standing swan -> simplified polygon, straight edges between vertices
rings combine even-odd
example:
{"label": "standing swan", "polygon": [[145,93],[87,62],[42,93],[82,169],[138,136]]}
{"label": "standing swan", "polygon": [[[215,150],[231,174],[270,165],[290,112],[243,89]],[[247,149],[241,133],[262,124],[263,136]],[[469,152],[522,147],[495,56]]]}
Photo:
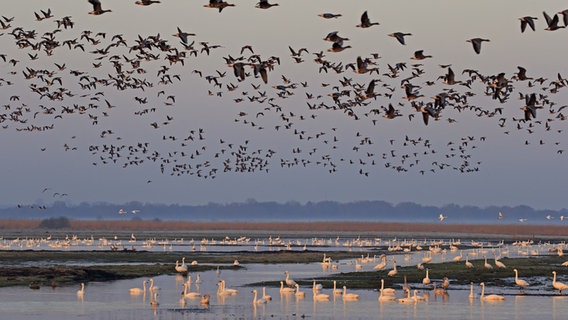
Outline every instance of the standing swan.
{"label": "standing swan", "polygon": [[286,277],[285,281],[287,286],[292,287],[294,287],[296,283],[294,280],[290,279],[290,275],[288,271],[283,272],[285,273]]}
{"label": "standing swan", "polygon": [[466,259],[465,264],[466,268],[470,269],[474,268],[474,266],[470,261],[469,263],[468,258],[469,254],[466,254]]}
{"label": "standing swan", "polygon": [[487,258],[488,257],[484,256],[485,261],[484,264],[484,268],[488,270],[492,270],[493,268],[493,266],[487,262]]}
{"label": "standing swan", "polygon": [[429,285],[430,283],[429,273],[429,269],[427,267],[426,269],[426,274],[425,279],[424,277],[422,281],[423,285]]}
{"label": "standing swan", "polygon": [[483,282],[479,284],[482,286],[482,292],[480,298],[480,300],[487,301],[501,301],[505,300],[505,297],[500,295],[493,294],[489,295],[486,296],[484,293],[485,288],[485,284]]}
{"label": "standing swan", "polygon": [[397,261],[393,260],[393,269],[389,271],[387,275],[390,277],[391,277],[395,276],[398,272],[397,273],[396,262]]}
{"label": "standing swan", "polygon": [[527,286],[529,286],[529,283],[527,281],[518,278],[518,270],[516,269],[512,270],[515,272],[515,281],[516,285],[520,287],[521,291],[522,293],[523,291],[523,289]]}
{"label": "standing swan", "polygon": [[78,298],[79,297],[81,299],[85,298],[84,297],[85,288],[85,284],[83,283],[81,283],[81,289],[76,292]]}
{"label": "standing swan", "polygon": [[176,263],[175,270],[180,273],[184,273],[188,271],[187,265],[185,263],[185,257],[183,257],[182,260],[182,264],[180,265],[178,265],[178,261],[176,261]]}
{"label": "standing swan", "polygon": [[386,255],[382,254],[384,255],[381,255],[381,263],[378,264],[372,269],[377,270],[383,270],[386,266],[387,262],[386,259]]}
{"label": "standing swan", "polygon": [[556,279],[556,271],[552,271],[552,273],[554,276],[552,284],[555,289],[559,290],[560,294],[562,294],[562,290],[564,290],[568,289],[568,285],[565,284],[561,282],[557,282]]}

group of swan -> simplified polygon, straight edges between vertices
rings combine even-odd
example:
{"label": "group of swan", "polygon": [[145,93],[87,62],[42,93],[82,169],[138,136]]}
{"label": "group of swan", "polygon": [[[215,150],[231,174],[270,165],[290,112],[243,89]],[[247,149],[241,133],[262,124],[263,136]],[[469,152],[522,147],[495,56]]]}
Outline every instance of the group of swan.
{"label": "group of swan", "polygon": [[180,266],[178,260],[176,260],[176,263],[175,270],[180,273],[186,273],[188,270],[187,265],[185,263],[185,257],[183,257],[182,259],[182,263]]}
{"label": "group of swan", "polygon": [[322,287],[321,284],[317,284],[316,281],[313,281],[313,285],[312,289],[313,297],[314,301],[328,301],[330,300],[330,296],[327,294],[322,293],[318,292],[320,291]]}
{"label": "group of swan", "polygon": [[406,292],[406,296],[397,300],[398,303],[404,303],[402,304],[411,303],[415,303],[423,301],[427,300],[426,299],[425,297],[417,295],[418,291],[419,290],[414,290],[413,292],[413,296],[410,295],[410,291],[408,289]]}
{"label": "group of swan", "polygon": [[226,288],[225,280],[220,280],[217,285],[218,287],[217,295],[225,296],[234,295],[238,293],[238,290],[236,289],[232,289]]}

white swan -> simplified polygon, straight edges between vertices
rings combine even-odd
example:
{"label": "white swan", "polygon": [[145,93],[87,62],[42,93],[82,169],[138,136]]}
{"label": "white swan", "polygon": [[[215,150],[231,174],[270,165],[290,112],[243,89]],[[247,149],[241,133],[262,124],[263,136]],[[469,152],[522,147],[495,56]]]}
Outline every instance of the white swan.
{"label": "white swan", "polygon": [[150,303],[153,308],[156,308],[159,304],[157,300],[158,292],[153,292],[152,297],[152,299]]}
{"label": "white swan", "polygon": [[394,301],[396,300],[396,296],[392,294],[385,294],[384,289],[380,289],[380,294],[378,298],[378,301],[384,302],[385,301]]}
{"label": "white swan", "polygon": [[266,287],[263,287],[262,290],[263,296],[262,294],[262,299],[269,301],[273,300],[271,299],[273,298],[269,295],[266,295]]}
{"label": "white swan", "polygon": [[387,275],[390,277],[392,277],[396,275],[397,275],[396,261],[394,259],[393,261],[393,269],[389,271]]}
{"label": "white swan", "polygon": [[381,257],[381,263],[375,265],[373,269],[376,270],[382,270],[386,267],[387,261],[386,255],[383,254]]}
{"label": "white swan", "polygon": [[445,289],[441,288],[437,288],[437,283],[435,282],[433,282],[433,291],[434,295],[443,295],[441,296],[447,295],[447,293]]}
{"label": "white swan", "polygon": [[201,299],[200,304],[204,306],[208,306],[209,304],[210,299],[210,295],[208,294],[204,294],[202,298]]}
{"label": "white swan", "polygon": [[484,256],[485,261],[484,264],[484,268],[488,270],[492,270],[493,268],[493,266],[487,262],[487,258],[488,257]]}
{"label": "white swan", "polygon": [[463,257],[463,254],[461,250],[460,249],[460,254],[452,258],[454,259],[451,260],[458,262],[459,260],[460,262]]}
{"label": "white swan", "polygon": [[257,290],[252,290],[252,292],[254,295],[253,300],[253,304],[266,304],[267,302],[267,300],[263,299],[257,299]]}
{"label": "white swan", "polygon": [[313,289],[315,289],[317,291],[321,290],[324,287],[320,284],[317,284],[315,280],[313,282]]}
{"label": "white swan", "polygon": [[561,282],[557,282],[556,279],[556,271],[552,271],[552,273],[554,276],[552,284],[555,289],[559,290],[560,294],[562,294],[562,290],[564,290],[568,289],[568,285],[565,284]]}
{"label": "white swan", "polygon": [[418,291],[418,289],[417,291],[415,288],[414,293],[412,298],[417,302],[421,301],[425,301],[427,299],[423,296],[419,296],[417,295]]}
{"label": "white swan", "polygon": [[505,269],[506,267],[506,265],[500,261],[495,257],[494,260],[495,265],[499,268]]}
{"label": "white swan", "polygon": [[290,279],[290,275],[288,271],[283,272],[285,273],[286,277],[285,281],[287,286],[292,287],[294,287],[296,283],[294,280]]}
{"label": "white swan", "polygon": [[154,286],[154,280],[151,278],[148,280],[150,283],[149,291],[152,293],[156,292],[156,291],[160,290],[160,288],[156,286]]}
{"label": "white swan", "polygon": [[410,297],[410,291],[406,291],[406,296],[397,300],[398,303],[414,303],[417,301],[414,298]]}
{"label": "white swan", "polygon": [[81,289],[76,292],[77,296],[82,299],[83,297],[84,299],[85,288],[85,284],[83,283],[81,283]]}
{"label": "white swan", "polygon": [[343,294],[343,290],[337,288],[336,285],[336,280],[333,281],[334,286],[333,287],[333,291],[332,291],[334,295],[339,295]]}
{"label": "white swan", "polygon": [[346,286],[343,286],[343,292],[342,296],[343,300],[348,301],[352,301],[359,300],[359,294],[351,293],[347,293],[347,289]]}
{"label": "white swan", "polygon": [[319,293],[317,292],[321,289],[318,289],[315,280],[313,283],[312,293],[313,291],[313,297],[314,301],[328,301],[330,300],[330,296],[327,294]]}
{"label": "white swan", "polygon": [[505,300],[505,297],[501,295],[492,294],[488,295],[485,295],[484,292],[485,288],[485,284],[483,282],[479,284],[482,286],[482,290],[480,298],[480,300],[487,301],[501,301]]}
{"label": "white swan", "polygon": [[465,264],[466,268],[470,269],[474,268],[474,266],[470,261],[469,263],[468,258],[469,254],[466,254],[466,259]]}
{"label": "white swan", "polygon": [[143,288],[131,288],[129,289],[129,293],[132,295],[139,295],[144,294],[145,296],[147,289],[147,282],[145,279],[143,282]]}
{"label": "white swan", "polygon": [[280,289],[280,293],[286,294],[293,293],[296,291],[292,288],[286,287],[284,287],[284,282],[282,281],[280,281],[281,286]]}
{"label": "white swan", "polygon": [[186,283],[184,283],[184,287],[183,296],[186,298],[190,299],[194,299],[201,298],[201,294],[198,292],[191,292],[191,285]]}
{"label": "white swan", "polygon": [[518,270],[516,269],[512,270],[515,272],[515,281],[516,285],[520,287],[521,291],[526,287],[530,285],[529,284],[527,281],[518,278]]}
{"label": "white swan", "polygon": [[301,291],[300,292],[300,288],[299,284],[296,284],[296,289],[295,296],[300,299],[303,299],[305,296],[305,292]]}
{"label": "white swan", "polygon": [[182,260],[182,264],[180,265],[178,264],[179,262],[177,259],[176,262],[175,270],[180,273],[184,273],[188,271],[187,265],[185,263],[185,257],[183,257]]}
{"label": "white swan", "polygon": [[380,291],[382,295],[388,295],[392,296],[396,295],[396,290],[393,288],[384,288],[384,279],[381,279],[381,286]]}
{"label": "white swan", "polygon": [[447,289],[449,287],[450,283],[449,279],[446,277],[444,277],[443,280],[442,284],[442,288]]}
{"label": "white swan", "polygon": [[423,285],[429,285],[431,281],[430,282],[429,274],[429,270],[430,269],[426,268],[426,274],[425,279],[424,277],[422,281]]}
{"label": "white swan", "polygon": [[225,280],[220,280],[218,284],[219,287],[218,292],[219,294],[224,295],[234,295],[238,293],[238,290],[236,289],[232,289],[226,288]]}

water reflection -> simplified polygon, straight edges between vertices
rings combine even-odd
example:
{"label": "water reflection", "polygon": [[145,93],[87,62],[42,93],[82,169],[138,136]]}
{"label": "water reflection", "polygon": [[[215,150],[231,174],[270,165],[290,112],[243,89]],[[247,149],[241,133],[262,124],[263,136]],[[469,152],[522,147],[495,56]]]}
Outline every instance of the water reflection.
{"label": "water reflection", "polygon": [[[191,272],[185,276],[180,274],[100,283],[91,281],[86,285],[82,295],[77,294],[78,286],[48,288],[44,287],[34,291],[27,287],[0,288],[0,307],[6,319],[23,320],[44,320],[82,318],[96,315],[96,319],[183,319],[195,316],[200,319],[239,318],[290,318],[303,316],[317,318],[400,319],[525,319],[543,318],[564,319],[568,311],[568,296],[537,296],[540,292],[549,294],[553,291],[548,278],[533,280],[527,295],[517,295],[518,288],[498,288],[492,286],[491,290],[507,295],[505,301],[494,303],[479,300],[481,288],[476,284],[470,299],[470,286],[452,284],[447,292],[438,294],[427,285],[409,283],[411,290],[418,289],[417,297],[422,297],[424,301],[405,304],[378,300],[379,292],[375,290],[347,290],[359,295],[358,301],[346,301],[330,288],[318,288],[318,283],[294,287],[301,293],[283,293],[278,287],[250,288],[247,284],[268,281],[285,281],[284,271],[288,271],[287,277],[301,283],[337,272],[372,271],[385,260],[384,270],[394,269],[392,261],[381,256],[366,253],[355,259],[335,260],[324,254],[321,262],[283,265],[247,264],[241,269],[216,271]],[[484,242],[478,247],[462,247],[461,251],[448,256],[451,249],[445,252],[448,242],[431,240],[418,242],[388,241],[393,248],[405,243],[418,243],[425,251],[417,250],[418,245],[408,247],[413,249],[400,253],[398,258],[394,251],[387,254],[389,258],[396,257],[397,265],[410,266],[429,261],[433,263],[452,260],[456,257],[480,257],[492,252],[490,242]],[[525,252],[529,254],[537,248],[542,253],[554,244],[531,247],[529,243],[518,251],[501,244],[498,255],[508,252],[510,257]],[[253,302],[252,289],[262,290],[262,296],[271,296],[272,300],[259,305]],[[342,244],[353,240],[335,239],[330,242],[334,249],[344,248]],[[206,293],[211,296],[209,306],[201,301]],[[396,287],[401,286],[404,276],[398,273]],[[327,299],[320,300],[316,295],[327,295]],[[399,289],[395,298],[402,298],[402,293]],[[190,292],[196,292],[195,298],[188,297]],[[376,244],[378,240],[369,240],[369,244]],[[480,261],[471,260],[481,268]],[[443,279],[431,279],[440,283]]]}

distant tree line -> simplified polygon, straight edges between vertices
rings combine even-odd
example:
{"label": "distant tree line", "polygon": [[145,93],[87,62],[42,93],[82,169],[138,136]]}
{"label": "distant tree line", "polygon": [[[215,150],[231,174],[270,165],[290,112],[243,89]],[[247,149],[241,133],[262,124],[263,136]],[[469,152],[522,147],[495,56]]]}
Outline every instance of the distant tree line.
{"label": "distant tree line", "polygon": [[513,206],[496,206],[482,207],[451,204],[440,207],[422,205],[411,202],[393,204],[383,201],[362,201],[343,203],[331,201],[309,202],[302,204],[298,202],[258,202],[250,198],[244,202],[223,204],[211,203],[204,205],[156,204],[149,203],[131,202],[121,204],[99,203],[82,203],[78,205],[69,205],[62,201],[56,202],[41,210],[28,206],[23,206],[0,209],[0,218],[19,219],[42,219],[44,224],[66,225],[62,217],[78,220],[150,220],[154,219],[188,221],[337,221],[342,221],[435,222],[441,213],[448,218],[443,223],[464,223],[497,222],[499,211],[503,216],[501,223],[518,223],[520,219],[526,219],[530,223],[568,223],[568,219],[560,222],[560,216],[568,216],[568,209],[556,210],[536,210],[525,205]]}

